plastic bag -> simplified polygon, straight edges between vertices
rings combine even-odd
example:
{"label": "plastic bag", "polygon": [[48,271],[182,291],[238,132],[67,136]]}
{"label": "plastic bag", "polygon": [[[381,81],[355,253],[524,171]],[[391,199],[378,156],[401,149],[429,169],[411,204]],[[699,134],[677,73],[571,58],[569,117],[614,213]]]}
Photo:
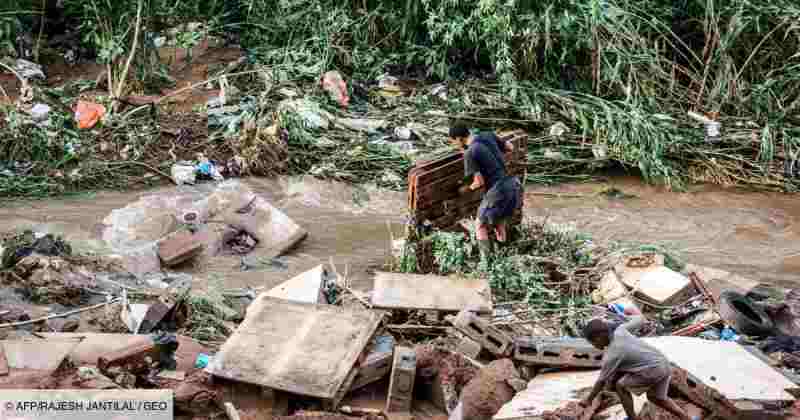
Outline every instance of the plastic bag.
{"label": "plastic bag", "polygon": [[75,119],[78,123],[78,127],[81,129],[86,129],[94,127],[106,114],[106,109],[103,105],[91,102],[83,101],[78,101],[75,110]]}
{"label": "plastic bag", "polygon": [[335,100],[343,107],[347,107],[349,104],[349,97],[347,91],[347,86],[339,71],[328,71],[323,76],[321,81],[323,90],[327,92],[333,100]]}

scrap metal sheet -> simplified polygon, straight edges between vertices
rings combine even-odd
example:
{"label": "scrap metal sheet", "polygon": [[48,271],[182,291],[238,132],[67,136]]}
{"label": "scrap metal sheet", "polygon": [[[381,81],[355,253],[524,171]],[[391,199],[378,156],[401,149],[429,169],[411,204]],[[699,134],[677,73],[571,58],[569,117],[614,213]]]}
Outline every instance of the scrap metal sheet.
{"label": "scrap metal sheet", "polygon": [[254,302],[248,309],[246,318],[209,364],[207,371],[216,376],[263,386],[296,394],[326,399],[334,399],[348,377],[359,356],[370,342],[381,320],[381,314],[371,311],[354,311],[328,305],[319,305],[289,301],[270,297],[264,297]]}

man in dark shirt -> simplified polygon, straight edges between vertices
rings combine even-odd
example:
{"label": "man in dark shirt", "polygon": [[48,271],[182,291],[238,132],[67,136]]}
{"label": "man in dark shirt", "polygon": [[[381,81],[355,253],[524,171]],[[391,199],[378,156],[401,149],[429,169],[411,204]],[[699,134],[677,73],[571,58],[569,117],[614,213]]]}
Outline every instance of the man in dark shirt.
{"label": "man in dark shirt", "polygon": [[470,184],[462,186],[458,191],[462,194],[485,187],[485,193],[477,214],[478,224],[476,234],[481,254],[482,264],[485,268],[494,249],[490,234],[493,230],[498,243],[505,243],[507,238],[506,223],[516,209],[522,207],[522,185],[516,177],[507,176],[503,153],[513,150],[513,144],[502,141],[492,132],[485,132],[472,136],[464,124],[454,124],[449,131],[449,136],[453,144],[464,152],[465,177]]}

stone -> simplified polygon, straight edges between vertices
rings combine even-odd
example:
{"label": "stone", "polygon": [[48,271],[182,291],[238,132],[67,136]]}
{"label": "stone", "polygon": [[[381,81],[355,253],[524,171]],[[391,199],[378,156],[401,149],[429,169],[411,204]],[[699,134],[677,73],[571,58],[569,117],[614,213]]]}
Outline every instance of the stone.
{"label": "stone", "polygon": [[158,255],[163,265],[168,267],[172,267],[184,262],[196,256],[202,252],[205,247],[206,239],[187,231],[180,231],[171,235],[158,243]]}
{"label": "stone", "polygon": [[461,395],[462,413],[463,419],[489,420],[500,410],[502,406],[511,401],[515,394],[515,390],[509,385],[508,380],[519,379],[519,375],[515,368],[511,359],[506,358],[494,361],[482,369],[474,379],[468,383]]}

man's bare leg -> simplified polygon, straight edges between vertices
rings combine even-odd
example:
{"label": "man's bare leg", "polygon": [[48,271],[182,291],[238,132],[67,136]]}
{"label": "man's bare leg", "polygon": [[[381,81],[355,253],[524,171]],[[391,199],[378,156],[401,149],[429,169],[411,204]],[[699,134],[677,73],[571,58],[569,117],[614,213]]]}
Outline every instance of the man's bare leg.
{"label": "man's bare leg", "polygon": [[492,242],[490,238],[490,230],[489,226],[479,222],[476,232],[476,240],[477,238],[480,253],[481,263],[480,269],[487,270],[489,266],[489,262],[493,249]]}
{"label": "man's bare leg", "polygon": [[687,413],[670,398],[663,399],[648,397],[648,400],[657,406],[669,412],[674,415],[683,420],[691,420]]}
{"label": "man's bare leg", "polygon": [[625,412],[629,420],[637,420],[638,418],[635,412],[632,394],[626,389],[617,381],[614,386],[615,390],[618,395],[623,406]]}
{"label": "man's bare leg", "polygon": [[507,239],[506,221],[501,221],[503,222],[498,222],[494,230],[496,237],[497,241],[500,243],[505,243]]}

